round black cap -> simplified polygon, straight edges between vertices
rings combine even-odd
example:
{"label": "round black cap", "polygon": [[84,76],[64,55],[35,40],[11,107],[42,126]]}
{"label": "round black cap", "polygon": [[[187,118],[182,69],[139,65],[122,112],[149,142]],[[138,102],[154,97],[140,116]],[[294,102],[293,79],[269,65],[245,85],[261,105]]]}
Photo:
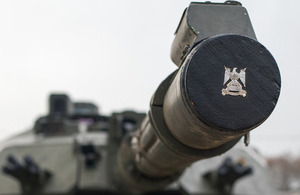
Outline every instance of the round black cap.
{"label": "round black cap", "polygon": [[227,131],[245,131],[253,129],[264,121],[272,112],[278,100],[280,92],[281,81],[278,67],[274,59],[268,50],[261,44],[255,40],[245,36],[229,34],[230,35],[221,35],[209,38],[197,44],[187,58],[184,65],[184,69],[181,82],[183,96],[187,104],[200,120],[206,124],[217,129]]}

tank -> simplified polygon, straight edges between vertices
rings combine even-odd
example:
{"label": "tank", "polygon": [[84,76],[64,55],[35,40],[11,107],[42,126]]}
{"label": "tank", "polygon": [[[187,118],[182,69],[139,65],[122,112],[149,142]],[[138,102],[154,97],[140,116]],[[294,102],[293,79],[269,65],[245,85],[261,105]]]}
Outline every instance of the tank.
{"label": "tank", "polygon": [[185,194],[248,194],[278,194],[272,186],[264,158],[252,148],[248,147],[250,132],[265,121],[273,111],[279,98],[281,83],[279,70],[275,60],[267,49],[257,40],[246,9],[239,2],[227,1],[223,3],[192,3],[185,10],[177,28],[171,50],[171,59],[178,68],[161,82],[150,101],[149,113],[140,113],[132,111],[116,112],[108,116],[99,113],[97,105],[90,102],[73,102],[67,94],[51,94],[49,98],[49,111],[47,115],[37,119],[32,129],[16,136],[2,143],[0,151],[0,165],[2,169],[0,176],[0,195],[13,195],[17,194],[32,195],[82,195],[111,194]]}

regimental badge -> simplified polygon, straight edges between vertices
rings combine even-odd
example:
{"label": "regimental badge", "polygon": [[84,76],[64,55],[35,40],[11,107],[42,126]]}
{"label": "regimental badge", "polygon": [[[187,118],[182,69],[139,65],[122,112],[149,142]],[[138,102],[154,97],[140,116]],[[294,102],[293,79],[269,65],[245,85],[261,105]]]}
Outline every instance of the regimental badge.
{"label": "regimental badge", "polygon": [[[242,97],[246,97],[247,92],[242,88],[244,87],[245,89],[246,85],[246,79],[245,81],[246,75],[246,68],[240,70],[240,72],[235,71],[238,69],[235,66],[231,72],[231,69],[226,67],[225,68],[224,81],[223,85],[225,85],[227,82],[226,88],[223,88],[222,90],[222,94],[223,96],[227,95],[231,95],[236,96],[241,95]],[[229,81],[231,82],[228,82]]]}

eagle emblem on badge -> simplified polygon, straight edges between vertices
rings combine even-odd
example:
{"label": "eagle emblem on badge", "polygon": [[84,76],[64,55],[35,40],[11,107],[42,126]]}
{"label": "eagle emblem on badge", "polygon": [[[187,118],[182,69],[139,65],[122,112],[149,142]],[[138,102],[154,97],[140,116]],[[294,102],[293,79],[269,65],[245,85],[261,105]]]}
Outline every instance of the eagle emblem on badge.
{"label": "eagle emblem on badge", "polygon": [[246,97],[247,93],[246,90],[242,89],[246,87],[246,68],[241,69],[238,73],[237,70],[237,68],[235,66],[231,72],[231,69],[229,68],[224,66],[225,68],[224,81],[223,85],[227,84],[226,85],[226,86],[227,87],[222,89],[222,94],[223,96],[227,95],[231,95],[236,96],[241,95],[242,97]]}

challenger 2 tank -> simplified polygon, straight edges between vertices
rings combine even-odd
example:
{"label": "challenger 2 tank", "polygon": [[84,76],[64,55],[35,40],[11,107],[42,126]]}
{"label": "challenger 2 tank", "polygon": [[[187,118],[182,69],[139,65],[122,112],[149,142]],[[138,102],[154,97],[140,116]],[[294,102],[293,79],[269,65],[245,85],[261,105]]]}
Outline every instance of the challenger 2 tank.
{"label": "challenger 2 tank", "polygon": [[117,112],[107,116],[98,112],[98,107],[90,102],[73,102],[67,94],[51,94],[49,98],[49,111],[47,115],[37,119],[32,129],[1,143],[0,162],[2,169],[0,176],[0,195],[26,194],[41,195],[63,195],[130,194],[254,194],[277,194],[276,190],[272,187],[264,159],[252,148],[248,147],[250,132],[265,121],[270,116],[278,101],[281,85],[280,74],[276,62],[268,50],[257,40],[246,9],[239,3],[234,1],[228,1],[224,3],[191,3],[184,12],[175,34],[171,52],[171,58],[178,68],[161,83],[150,100],[150,108],[148,113],[139,113],[132,111]]}

